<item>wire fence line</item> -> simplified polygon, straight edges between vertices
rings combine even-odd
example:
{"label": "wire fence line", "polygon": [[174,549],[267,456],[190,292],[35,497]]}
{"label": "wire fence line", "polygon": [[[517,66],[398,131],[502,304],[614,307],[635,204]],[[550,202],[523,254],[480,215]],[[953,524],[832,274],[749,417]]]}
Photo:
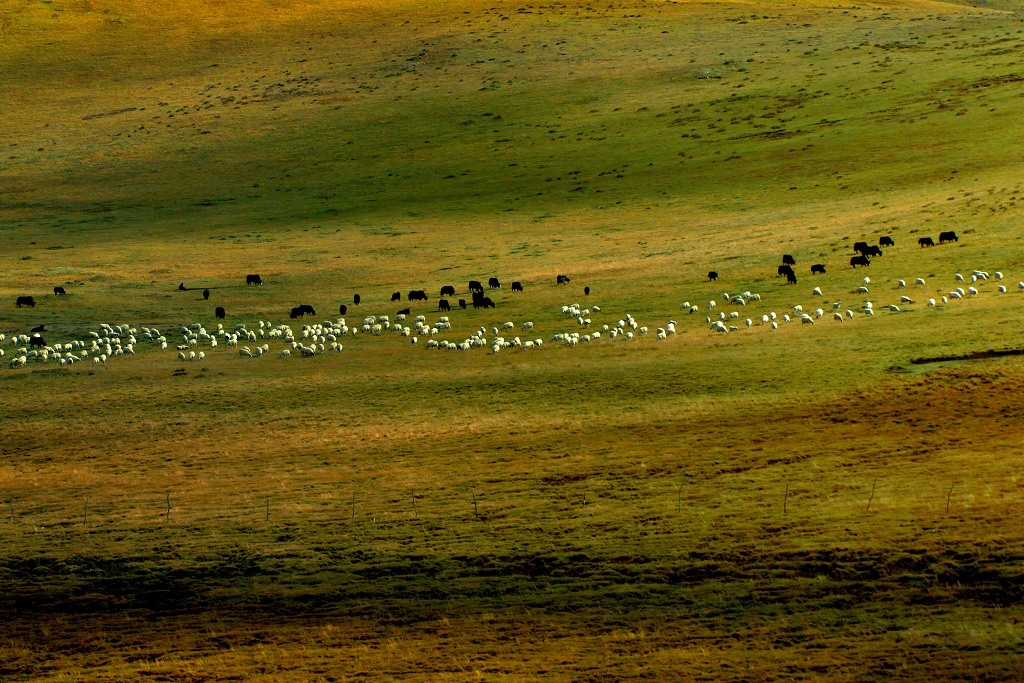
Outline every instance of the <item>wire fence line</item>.
{"label": "wire fence line", "polygon": [[29,528],[36,531],[55,528],[166,525],[197,525],[235,521],[244,523],[311,522],[383,523],[504,520],[557,518],[568,519],[609,519],[641,516],[647,520],[682,518],[710,513],[734,515],[745,511],[762,517],[783,519],[816,512],[844,512],[851,515],[876,516],[894,512],[918,511],[949,516],[961,514],[968,510],[988,507],[977,503],[980,497],[991,498],[991,491],[975,491],[955,483],[910,495],[898,491],[885,493],[884,483],[875,478],[860,497],[848,493],[841,497],[807,496],[817,488],[786,481],[775,491],[760,489],[745,498],[736,497],[716,503],[709,501],[710,492],[677,484],[663,490],[605,494],[595,488],[581,488],[556,496],[535,492],[528,498],[473,486],[459,492],[410,489],[398,494],[335,490],[334,494],[277,492],[272,495],[254,492],[211,501],[169,491],[159,496],[98,496],[94,494],[57,499],[53,496],[9,495],[1,499],[0,528]]}

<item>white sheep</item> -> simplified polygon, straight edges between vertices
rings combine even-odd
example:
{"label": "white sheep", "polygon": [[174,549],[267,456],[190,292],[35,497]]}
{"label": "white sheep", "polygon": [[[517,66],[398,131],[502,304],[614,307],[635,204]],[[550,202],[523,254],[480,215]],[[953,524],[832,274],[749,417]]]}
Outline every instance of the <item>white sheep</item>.
{"label": "white sheep", "polygon": [[840,313],[837,312],[833,313],[833,319],[839,322],[843,322],[844,320],[843,315]]}
{"label": "white sheep", "polygon": [[916,277],[915,283],[916,285],[925,286],[925,280],[922,278],[918,277],[917,279]]}
{"label": "white sheep", "polygon": [[821,287],[814,287],[812,291],[812,295],[815,296],[823,296],[822,292],[820,288]]}
{"label": "white sheep", "polygon": [[962,274],[956,272],[955,276],[955,280],[958,281],[963,282],[964,278]]}
{"label": "white sheep", "polygon": [[901,303],[914,303],[914,302],[910,297],[903,295],[900,296]]}
{"label": "white sheep", "polygon": [[898,286],[901,288],[906,288],[906,283],[903,279],[899,279],[898,282]]}

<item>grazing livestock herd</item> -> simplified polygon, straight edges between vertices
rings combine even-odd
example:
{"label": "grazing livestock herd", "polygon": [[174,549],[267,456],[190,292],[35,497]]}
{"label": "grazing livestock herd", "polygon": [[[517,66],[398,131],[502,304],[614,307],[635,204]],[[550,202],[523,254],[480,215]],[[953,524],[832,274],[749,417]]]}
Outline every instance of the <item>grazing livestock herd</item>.
{"label": "grazing livestock herd", "polygon": [[[47,343],[42,325],[33,329],[32,334],[0,334],[0,342],[7,340],[14,349],[8,368],[23,368],[36,363],[58,363],[65,366],[88,360],[94,365],[103,365],[120,356],[133,356],[144,347],[175,353],[178,361],[199,362],[233,348],[242,359],[270,355],[309,358],[343,349],[342,340],[369,334],[369,338],[395,335],[407,338],[413,348],[468,351],[479,347],[497,353],[506,349],[532,350],[544,347],[544,340],[536,336],[535,321],[484,323],[477,313],[469,333],[454,336],[451,318],[443,314],[430,324],[424,314],[413,317],[410,306],[393,315],[366,315],[360,323],[351,325],[346,321],[347,305],[339,306],[340,318],[293,327],[263,319],[253,325],[239,323],[230,328],[221,323],[208,330],[201,322],[175,326],[173,332],[163,333],[156,327],[101,324],[69,341]],[[813,326],[830,312],[832,321],[841,322],[873,317],[876,311],[901,314],[919,302],[932,308],[983,295],[986,283],[995,282],[998,294],[1006,294],[1002,273],[974,270],[968,278],[956,273],[954,281],[962,284],[931,297],[924,293],[925,278],[915,277],[912,286],[922,293],[912,296],[906,280],[898,279],[888,291],[894,301],[876,306],[868,297],[873,282],[866,276],[852,293],[861,301],[845,305],[826,284],[813,287],[809,296],[821,300],[821,306],[785,305],[780,312],[766,308],[759,293],[748,291],[718,296],[706,302],[706,315],[699,316],[703,306],[686,301],[680,307],[691,321],[703,320],[709,331],[726,334],[760,327],[771,330],[790,322]],[[614,316],[595,305],[586,307],[571,302],[540,316],[549,332],[548,342],[571,347],[608,340],[627,342],[647,335],[650,328],[626,312]],[[467,283],[473,309],[494,309],[496,303],[485,294],[481,281]],[[868,255],[881,256],[880,247],[857,242],[851,267],[869,265]],[[662,341],[679,333],[680,323],[671,319],[654,327],[653,339]],[[776,273],[796,285],[796,258],[786,253]],[[437,312],[448,315],[453,308],[448,298],[457,295],[454,285],[441,286]],[[313,307],[305,303],[290,309],[291,320],[318,315]],[[411,302],[429,301],[425,290],[409,290],[407,300]],[[264,285],[260,274],[246,275],[246,285]],[[17,307],[37,305],[31,296],[18,296]],[[809,268],[813,275],[826,275],[825,264],[816,263]],[[954,232],[942,232],[939,243],[958,241]],[[487,287],[493,291],[502,287],[499,279],[491,276]],[[556,287],[570,282],[570,277],[559,274],[555,280]],[[895,247],[892,237],[883,236],[879,246]],[[226,319],[224,307],[216,306],[215,318]],[[521,281],[511,285],[513,292],[524,292]],[[469,308],[465,299],[457,300],[461,311]],[[719,273],[710,270],[708,279],[715,282]],[[401,293],[395,291],[390,301],[401,301]],[[529,332],[535,337],[527,340],[516,334],[517,327],[523,337]],[[360,295],[353,296],[354,305],[360,305]],[[63,287],[57,287],[54,294],[64,295]],[[279,347],[272,355],[271,343]],[[1024,292],[1024,281],[1016,289]]]}

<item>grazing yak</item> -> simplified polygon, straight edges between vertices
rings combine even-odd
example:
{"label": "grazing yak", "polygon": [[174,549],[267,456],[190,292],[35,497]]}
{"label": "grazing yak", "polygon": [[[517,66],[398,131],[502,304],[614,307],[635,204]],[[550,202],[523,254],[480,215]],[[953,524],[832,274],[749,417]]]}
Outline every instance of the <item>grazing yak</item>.
{"label": "grazing yak", "polygon": [[428,296],[424,290],[410,290],[407,296],[408,301],[428,301]]}
{"label": "grazing yak", "polygon": [[939,233],[939,244],[943,244],[950,241],[954,242],[958,242],[958,237],[955,231],[945,231]]}
{"label": "grazing yak", "polygon": [[448,300],[441,298],[438,303],[438,311],[447,312],[451,310],[450,304]]}
{"label": "grazing yak", "polygon": [[784,254],[782,258],[782,262],[784,265],[795,266],[796,264],[795,260],[793,256],[789,254]]}
{"label": "grazing yak", "polygon": [[584,290],[584,294],[585,296],[589,296],[591,290],[589,286],[585,286]]}
{"label": "grazing yak", "polygon": [[797,284],[797,278],[794,271],[791,268],[786,275],[787,279],[787,284]]}
{"label": "grazing yak", "polygon": [[204,300],[208,300],[210,296],[210,290],[208,289],[204,289],[202,295],[203,293],[203,298]]}
{"label": "grazing yak", "polygon": [[359,305],[360,303],[360,295],[358,294],[354,294],[353,299],[353,304],[355,305]]}
{"label": "grazing yak", "polygon": [[488,281],[488,287],[492,289],[501,288],[500,280],[496,277],[491,277]]}
{"label": "grazing yak", "polygon": [[470,293],[478,293],[482,294],[484,290],[483,286],[480,282],[475,280],[469,281],[468,289]]}
{"label": "grazing yak", "polygon": [[46,346],[45,338],[38,334],[34,334],[29,340],[29,345],[32,347],[38,347],[42,348]]}
{"label": "grazing yak", "polygon": [[405,308],[398,311],[397,310],[397,315],[401,316],[402,315],[409,315],[411,312],[410,308]]}
{"label": "grazing yak", "polygon": [[465,310],[467,307],[467,303],[465,299],[459,299],[458,304],[459,302],[460,309],[461,309]]}
{"label": "grazing yak", "polygon": [[926,247],[935,246],[934,240],[930,237],[922,237],[917,241],[921,247]]}
{"label": "grazing yak", "polygon": [[513,281],[511,285],[511,292],[523,292],[523,287],[520,281]]}
{"label": "grazing yak", "polygon": [[304,304],[299,306],[292,308],[290,314],[290,318],[294,319],[308,315],[316,316],[316,313],[312,306]]}
{"label": "grazing yak", "polygon": [[879,239],[879,246],[886,246],[890,247],[894,246],[894,240],[889,236],[881,236]]}
{"label": "grazing yak", "polygon": [[854,243],[852,250],[863,255],[868,250],[869,246],[866,241],[859,241]]}
{"label": "grazing yak", "polygon": [[811,274],[826,274],[826,269],[824,264],[813,264],[810,270]]}
{"label": "grazing yak", "polygon": [[859,265],[860,266],[869,266],[870,262],[866,255],[859,255],[851,258],[850,263],[851,267],[855,268]]}
{"label": "grazing yak", "polygon": [[490,298],[485,296],[480,296],[482,297],[474,298],[473,303],[473,308],[494,308],[495,306],[494,302]]}
{"label": "grazing yak", "polygon": [[441,286],[440,293],[441,297],[451,296],[455,296],[455,290],[454,286],[449,285]]}
{"label": "grazing yak", "polygon": [[215,308],[215,317],[218,319],[224,319],[226,315],[225,309],[219,306]]}
{"label": "grazing yak", "polygon": [[861,252],[861,255],[868,257],[878,257],[882,256],[882,252],[880,248],[874,245],[870,245],[868,248]]}
{"label": "grazing yak", "polygon": [[62,295],[60,296],[66,295],[66,291],[64,287],[62,286],[55,286],[53,289],[54,295]]}
{"label": "grazing yak", "polygon": [[339,314],[343,316],[347,315],[347,306],[343,304],[339,306]]}
{"label": "grazing yak", "polygon": [[563,284],[567,284],[572,280],[568,275],[559,274],[556,278],[556,284],[559,285]]}
{"label": "grazing yak", "polygon": [[794,272],[792,266],[784,264],[777,267],[777,276],[786,276],[787,278]]}
{"label": "grazing yak", "polygon": [[399,292],[394,292],[391,297],[391,302],[400,301],[401,299],[401,293]]}
{"label": "grazing yak", "polygon": [[36,303],[32,296],[18,296],[16,300],[16,306],[20,308],[20,307],[24,306],[35,307]]}
{"label": "grazing yak", "polygon": [[263,283],[261,276],[258,274],[246,274],[246,285],[262,285]]}
{"label": "grazing yak", "polygon": [[708,276],[708,280],[711,281],[716,281],[718,277],[718,273],[715,271],[709,271]]}

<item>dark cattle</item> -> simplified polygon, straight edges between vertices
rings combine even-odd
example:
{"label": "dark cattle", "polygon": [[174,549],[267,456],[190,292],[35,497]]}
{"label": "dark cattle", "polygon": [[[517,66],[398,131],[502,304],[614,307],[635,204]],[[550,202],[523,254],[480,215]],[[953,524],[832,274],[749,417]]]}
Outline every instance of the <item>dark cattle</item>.
{"label": "dark cattle", "polygon": [[29,340],[29,345],[33,347],[45,347],[46,345],[45,339],[40,335],[37,334],[32,336]]}
{"label": "dark cattle", "polygon": [[954,231],[945,231],[939,233],[939,245],[950,241],[954,242],[958,242],[958,237]]}
{"label": "dark cattle", "polygon": [[360,295],[356,293],[353,297],[353,301],[354,305],[359,305],[360,303]]}
{"label": "dark cattle", "polygon": [[497,277],[491,277],[488,281],[488,287],[493,289],[494,288],[501,288],[501,285]]}
{"label": "dark cattle", "polygon": [[861,241],[857,241],[853,246],[853,251],[863,254],[868,248],[867,242]]}
{"label": "dark cattle", "polygon": [[410,313],[411,312],[409,308],[405,308],[398,311],[397,310],[397,315],[409,315]]}
{"label": "dark cattle", "polygon": [[402,300],[401,299],[401,293],[399,292],[394,292],[391,297],[391,301],[393,302]]}
{"label": "dark cattle", "polygon": [[187,289],[184,283],[180,283],[178,289],[180,291],[186,291]]}
{"label": "dark cattle", "polygon": [[934,240],[930,237],[921,237],[918,241],[920,246],[923,247],[930,246],[934,246]]}
{"label": "dark cattle", "polygon": [[440,299],[438,305],[438,310],[446,312],[451,310],[450,302],[446,299]]}
{"label": "dark cattle", "polygon": [[794,271],[793,272],[791,268],[786,274],[787,278],[787,284],[797,284],[797,278]]}
{"label": "dark cattle", "polygon": [[260,274],[248,274],[246,277],[246,285],[262,285],[263,283]]}
{"label": "dark cattle", "polygon": [[463,299],[459,299],[459,305],[461,309],[466,309],[467,307],[467,302]]}
{"label": "dark cattle", "polygon": [[520,281],[513,281],[511,285],[511,292],[523,292],[523,287]]}
{"label": "dark cattle", "polygon": [[210,296],[210,290],[208,289],[204,289],[203,292],[203,296],[204,300],[208,300]]}
{"label": "dark cattle", "polygon": [[428,297],[424,290],[412,290],[408,293],[407,297],[409,301],[427,301]]}
{"label": "dark cattle", "polygon": [[715,271],[711,271],[708,273],[708,277],[709,281],[716,281],[718,277],[718,273]]}
{"label": "dark cattle", "polygon": [[788,276],[793,273],[792,266],[786,265],[779,265],[777,271],[777,276]]}
{"label": "dark cattle", "polygon": [[483,293],[484,289],[481,283],[478,281],[472,280],[474,281],[469,281],[468,291],[472,293],[475,292]]}
{"label": "dark cattle", "polygon": [[590,292],[591,291],[589,286],[587,286],[584,288],[584,292],[585,296],[589,296]]}
{"label": "dark cattle", "polygon": [[567,284],[572,280],[568,275],[557,275],[556,284]]}
{"label": "dark cattle", "polygon": [[454,286],[447,285],[441,287],[440,292],[440,297],[451,296],[455,296],[455,290]]}
{"label": "dark cattle", "polygon": [[20,308],[24,305],[25,306],[34,307],[36,304],[32,296],[18,296],[16,300],[16,306]]}
{"label": "dark cattle", "polygon": [[793,256],[788,254],[784,254],[782,258],[782,262],[783,264],[792,266],[797,265]]}
{"label": "dark cattle", "polygon": [[339,314],[343,316],[347,314],[347,306],[343,304],[339,306]]}
{"label": "dark cattle", "polygon": [[879,246],[894,246],[894,242],[890,236],[882,236],[879,240]]}
{"label": "dark cattle", "polygon": [[858,265],[863,266],[867,266],[871,264],[867,256],[859,255],[860,256],[855,256],[850,259],[850,263],[851,267],[856,268]]}
{"label": "dark cattle", "polygon": [[33,333],[38,333],[45,332],[45,324],[31,328],[30,332]]}
{"label": "dark cattle", "polygon": [[218,319],[224,319],[226,315],[225,309],[219,306],[215,308],[215,317]]}
{"label": "dark cattle", "polygon": [[877,246],[871,245],[865,250],[861,252],[862,255],[868,257],[878,257],[882,256],[882,250]]}
{"label": "dark cattle", "polygon": [[290,318],[295,319],[300,317],[304,315],[304,313],[301,307],[293,307],[290,312]]}
{"label": "dark cattle", "polygon": [[292,309],[291,308],[290,317],[294,319],[306,315],[311,315],[315,316],[316,313],[312,306],[303,304],[299,306]]}
{"label": "dark cattle", "polygon": [[811,267],[811,274],[825,274],[826,270],[824,264],[813,264]]}
{"label": "dark cattle", "polygon": [[494,308],[495,306],[494,302],[488,297],[483,296],[475,299],[474,298],[473,305],[474,308]]}
{"label": "dark cattle", "polygon": [[63,286],[57,286],[53,288],[54,295],[66,295],[66,292]]}
{"label": "dark cattle", "polygon": [[298,307],[306,314],[314,316],[316,315],[316,313],[312,306],[303,304]]}

